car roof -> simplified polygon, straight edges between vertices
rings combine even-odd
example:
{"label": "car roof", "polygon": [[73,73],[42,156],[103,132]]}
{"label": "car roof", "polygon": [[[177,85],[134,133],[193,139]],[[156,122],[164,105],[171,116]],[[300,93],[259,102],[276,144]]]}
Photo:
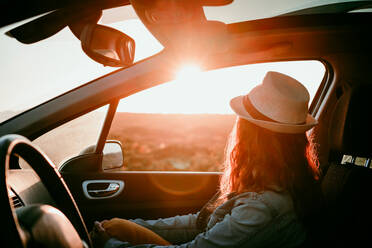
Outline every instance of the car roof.
{"label": "car roof", "polygon": [[[60,0],[56,1],[42,0],[20,0],[16,1],[10,0],[3,0],[1,4],[2,9],[7,11],[0,18],[0,27],[35,16],[59,9],[66,8],[78,8],[89,4],[89,9],[106,9],[130,4],[130,0]],[[346,12],[357,9],[366,8],[371,8],[371,1],[349,0],[336,0],[300,1],[290,1],[280,1],[280,5],[285,9],[287,9],[287,13],[282,13],[292,15],[325,13]],[[232,2],[246,2],[247,1],[231,0],[201,0],[203,6],[209,6],[230,4]],[[249,6],[253,8],[257,7],[257,3],[265,2],[261,0],[249,1]],[[275,6],[270,6],[264,3],[265,11],[270,12]],[[154,0],[147,0],[133,1],[131,2],[154,2]],[[293,2],[297,2],[297,7],[294,7]],[[244,6],[240,3],[239,3],[239,7]],[[170,2],[173,0],[166,0]]]}
{"label": "car roof", "polygon": [[[78,0],[75,1],[69,0],[50,1],[48,0],[22,0],[16,1],[8,0],[4,0],[0,5],[5,14],[0,16],[0,27],[4,26],[33,17],[35,20],[30,21],[18,27],[17,34],[11,34],[20,41],[27,44],[35,42],[53,35],[68,25],[71,20],[77,20],[91,13],[95,13],[102,10],[132,4],[132,5],[153,6],[154,0]],[[269,5],[268,1],[256,0],[249,1],[241,0],[200,0],[203,6],[211,6],[226,5],[230,10],[221,12],[216,8],[212,8],[215,14],[211,14],[211,18],[221,17],[223,22],[227,16],[232,16],[236,15],[240,20],[235,18],[236,22],[260,19],[270,17],[286,15],[331,14],[332,13],[346,13],[352,11],[372,8],[372,1],[345,0],[341,1],[330,0],[306,1],[290,0],[280,1],[281,11],[275,10],[278,6],[274,4]],[[33,33],[32,39],[20,37],[32,33]],[[189,1],[177,1],[177,4],[183,3],[188,4]],[[157,0],[171,3],[174,0]],[[255,12],[260,12],[257,17],[251,15]],[[210,12],[208,8],[203,10],[206,13]],[[41,34],[36,33],[39,29]],[[26,26],[32,22],[33,25]],[[8,34],[12,33],[11,29]],[[89,4],[89,8],[85,7]],[[245,11],[251,9],[253,11]]]}
{"label": "car roof", "polygon": [[10,0],[3,0],[0,5],[2,10],[4,11],[4,14],[0,16],[0,27],[1,27],[20,21],[33,17],[40,15],[45,14],[52,11],[64,9],[77,9],[88,6],[90,10],[104,9],[127,5],[129,4],[129,0],[60,0],[56,1],[44,0],[20,0],[16,1]]}

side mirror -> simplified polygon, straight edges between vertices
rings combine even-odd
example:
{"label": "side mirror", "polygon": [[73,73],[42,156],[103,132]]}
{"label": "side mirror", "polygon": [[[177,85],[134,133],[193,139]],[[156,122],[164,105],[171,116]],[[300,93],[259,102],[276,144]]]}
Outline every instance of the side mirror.
{"label": "side mirror", "polygon": [[97,24],[86,24],[82,29],[80,35],[80,39],[83,51],[91,58],[97,62],[102,64],[106,66],[119,67],[126,67],[132,65],[134,60],[135,48],[135,43],[133,39],[127,35],[117,30],[110,27]]}
{"label": "side mirror", "polygon": [[105,170],[120,168],[123,166],[124,162],[123,150],[120,141],[112,140],[107,140],[104,146],[103,151],[102,169]]}

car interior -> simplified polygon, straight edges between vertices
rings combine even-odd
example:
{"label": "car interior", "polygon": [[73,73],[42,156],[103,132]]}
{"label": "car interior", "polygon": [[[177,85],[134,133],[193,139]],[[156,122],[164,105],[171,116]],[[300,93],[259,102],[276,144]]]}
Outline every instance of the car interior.
{"label": "car interior", "polygon": [[[36,239],[47,247],[93,247],[88,234],[95,220],[103,220],[115,217],[153,219],[198,212],[217,191],[221,172],[145,171],[129,171],[118,169],[104,169],[102,160],[111,159],[103,153],[109,143],[125,155],[125,148],[120,142],[112,141],[108,137],[120,100],[150,88],[171,81],[178,61],[203,58],[203,69],[207,71],[236,66],[272,62],[314,60],[319,61],[325,66],[325,74],[309,107],[309,111],[320,123],[307,134],[316,143],[321,173],[320,181],[326,204],[320,216],[318,225],[304,247],[324,246],[343,247],[370,246],[371,242],[369,228],[372,218],[368,197],[372,179],[371,161],[372,157],[371,103],[372,75],[368,72],[372,69],[371,1],[354,1],[307,8],[272,17],[228,24],[206,20],[202,11],[202,6],[222,6],[230,4],[231,0],[204,0],[195,5],[181,1],[159,0],[167,3],[166,19],[175,8],[182,8],[181,20],[173,20],[171,25],[163,20],[148,18],[148,11],[157,9],[147,0],[120,1],[108,0],[95,0],[89,8],[84,8],[88,1],[81,0],[76,3],[65,1],[48,4],[41,0],[39,7],[21,8],[11,1],[5,1],[4,8],[11,11],[0,20],[0,27],[43,13],[48,13],[6,32],[20,43],[30,44],[54,35],[66,26],[81,40],[84,53],[101,65],[119,67],[117,70],[82,85],[0,123],[0,193],[3,224],[1,242],[6,247],[32,247],[30,239]],[[104,57],[105,53],[96,52],[89,33],[106,32],[124,39],[117,31],[96,25],[101,10],[131,5],[144,25],[165,46],[162,51],[148,58],[133,63],[135,44],[129,36],[125,40],[125,47],[118,48],[108,41],[97,45],[98,49],[104,43],[118,54]],[[43,150],[34,143],[39,136],[103,106],[108,106],[96,143],[79,154],[66,160],[58,168]],[[190,18],[200,24],[200,28],[187,24]],[[198,44],[197,49],[188,49],[187,42]],[[20,159],[24,159],[30,168],[20,166]],[[185,32],[179,37],[180,24]],[[32,33],[36,26],[41,31]],[[43,29],[46,23],[54,23]]]}

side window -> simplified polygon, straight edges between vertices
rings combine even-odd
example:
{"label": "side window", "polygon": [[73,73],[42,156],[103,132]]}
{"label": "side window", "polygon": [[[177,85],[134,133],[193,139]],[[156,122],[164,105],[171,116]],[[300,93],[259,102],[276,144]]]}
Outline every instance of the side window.
{"label": "side window", "polygon": [[[82,151],[91,145],[96,144],[107,110],[107,105],[102,107],[70,121],[48,132],[34,140],[33,143],[40,147],[54,163],[56,166],[60,166],[62,162],[72,157],[77,155]],[[23,163],[21,161],[21,167],[25,167]]]}
{"label": "side window", "polygon": [[121,100],[112,124],[108,139],[118,140],[122,143],[124,151],[124,170],[141,171],[221,171],[224,155],[225,143],[235,120],[235,116],[229,106],[229,100],[236,96],[246,94],[254,87],[261,82],[267,71],[278,71],[291,76],[303,83],[310,93],[311,102],[325,74],[325,68],[323,64],[317,61],[292,61],[239,66],[204,72],[198,72],[197,68],[193,67],[184,68],[178,79],[138,93]]}

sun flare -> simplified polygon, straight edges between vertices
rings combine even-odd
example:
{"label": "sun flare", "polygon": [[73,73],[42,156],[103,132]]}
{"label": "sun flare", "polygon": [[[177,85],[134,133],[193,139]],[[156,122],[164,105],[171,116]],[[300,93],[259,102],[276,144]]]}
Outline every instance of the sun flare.
{"label": "sun flare", "polygon": [[201,67],[195,64],[188,64],[183,66],[177,71],[176,75],[176,79],[184,81],[184,80],[188,80],[198,75],[201,71]]}

